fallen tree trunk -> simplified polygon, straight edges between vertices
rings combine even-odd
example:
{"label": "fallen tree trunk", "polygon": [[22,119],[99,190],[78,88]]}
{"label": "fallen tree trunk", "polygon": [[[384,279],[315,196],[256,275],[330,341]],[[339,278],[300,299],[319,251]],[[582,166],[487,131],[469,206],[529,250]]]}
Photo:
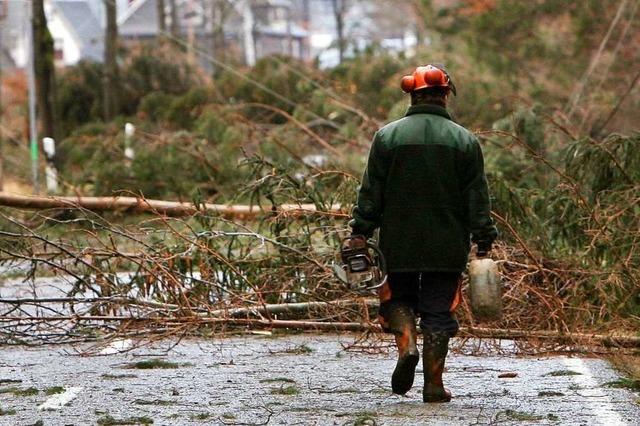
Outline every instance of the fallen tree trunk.
{"label": "fallen tree trunk", "polygon": [[[229,318],[220,318],[191,316],[167,318],[158,317],[96,316],[69,316],[31,317],[9,316],[0,316],[0,326],[11,324],[56,321],[101,321],[110,322],[115,321],[154,324],[160,324],[165,327],[191,325],[196,327],[203,325],[213,325],[268,329],[291,329],[329,331],[370,332],[378,333],[383,332],[379,324],[368,322],[326,322],[303,320],[280,320]],[[555,331],[532,331],[516,329],[507,329],[472,327],[460,327],[460,335],[467,337],[502,339],[510,340],[535,339],[553,341],[566,344],[587,344],[611,347],[636,348],[640,347],[640,336],[610,334],[612,335],[581,333],[563,333]]]}
{"label": "fallen tree trunk", "polygon": [[613,334],[609,335],[592,333],[562,332],[547,330],[537,330],[506,329],[474,327],[460,327],[460,334],[476,337],[515,340],[526,339],[552,340],[557,342],[570,344],[581,343],[592,343],[608,347],[640,347],[640,336]]}
{"label": "fallen tree trunk", "polygon": [[[640,337],[625,335],[611,335],[576,333],[562,333],[554,331],[536,331],[484,328],[474,327],[460,327],[460,334],[478,338],[488,338],[514,340],[527,339],[533,339],[550,340],[568,344],[583,343],[590,343],[610,347],[640,347]],[[352,331],[361,332],[368,331],[377,333],[382,332],[380,325],[373,323],[341,322],[326,322],[283,320],[243,319],[236,319],[202,318],[203,323],[221,323],[240,326],[267,328],[285,328],[315,330]]]}
{"label": "fallen tree trunk", "polygon": [[94,211],[115,211],[140,213],[144,212],[160,214],[170,216],[189,216],[202,212],[214,213],[227,218],[250,218],[270,213],[283,214],[298,216],[313,214],[323,214],[341,216],[347,216],[347,212],[338,204],[331,206],[330,211],[319,211],[314,204],[282,204],[274,211],[269,207],[246,205],[229,205],[205,203],[197,206],[192,203],[160,200],[151,200],[139,197],[50,197],[28,196],[0,192],[0,206],[34,210],[57,209],[84,209]]}
{"label": "fallen tree trunk", "polygon": [[317,310],[335,308],[341,308],[365,306],[368,308],[377,308],[379,304],[378,300],[374,298],[360,298],[362,299],[343,300],[339,300],[328,302],[307,302],[295,303],[273,304],[257,305],[250,307],[246,307],[223,309],[218,309],[207,313],[208,316],[217,317],[221,316],[228,317],[235,317],[253,315],[264,315],[271,314],[275,315],[287,313],[307,312]]}

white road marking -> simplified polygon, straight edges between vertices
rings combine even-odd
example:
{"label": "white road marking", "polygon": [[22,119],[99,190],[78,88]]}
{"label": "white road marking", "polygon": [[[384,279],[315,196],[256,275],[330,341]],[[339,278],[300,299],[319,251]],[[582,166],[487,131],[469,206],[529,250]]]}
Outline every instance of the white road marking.
{"label": "white road marking", "polygon": [[133,343],[131,339],[118,339],[120,340],[115,340],[108,345],[99,352],[100,355],[110,355],[119,353],[124,351],[130,348]]}
{"label": "white road marking", "polygon": [[47,399],[47,400],[37,408],[40,410],[58,410],[60,409],[76,398],[79,393],[83,388],[81,387],[71,387],[66,389],[63,393],[56,394]]}
{"label": "white road marking", "polygon": [[572,380],[581,387],[580,394],[588,393],[590,397],[599,398],[591,403],[584,404],[594,415],[595,424],[606,426],[626,426],[625,422],[615,408],[609,395],[607,395],[593,376],[589,368],[581,358],[564,358],[563,363],[571,370],[581,374],[571,376]]}

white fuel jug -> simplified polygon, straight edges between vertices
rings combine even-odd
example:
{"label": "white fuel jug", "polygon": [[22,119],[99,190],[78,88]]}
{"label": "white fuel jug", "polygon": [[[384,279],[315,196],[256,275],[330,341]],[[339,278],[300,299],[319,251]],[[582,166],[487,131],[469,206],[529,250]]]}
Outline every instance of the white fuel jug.
{"label": "white fuel jug", "polygon": [[469,277],[469,289],[472,311],[476,320],[481,321],[493,321],[501,319],[502,313],[502,295],[501,284],[496,263],[490,258],[473,259],[469,265],[468,271]]}

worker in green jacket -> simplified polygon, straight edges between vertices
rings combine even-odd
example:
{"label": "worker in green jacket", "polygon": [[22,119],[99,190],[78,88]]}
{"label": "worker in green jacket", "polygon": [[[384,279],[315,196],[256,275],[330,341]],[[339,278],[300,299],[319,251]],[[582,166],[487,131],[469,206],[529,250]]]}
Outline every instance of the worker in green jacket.
{"label": "worker in green jacket", "polygon": [[490,202],[482,152],[478,141],[473,134],[453,121],[446,108],[450,93],[455,93],[455,87],[443,66],[427,65],[416,68],[413,74],[402,79],[402,89],[411,95],[411,105],[404,117],[383,127],[375,134],[350,226],[354,235],[370,238],[376,229],[380,227],[380,247],[387,262],[388,280],[379,291],[381,304],[379,318],[384,330],[395,335],[399,356],[392,378],[392,391],[397,394],[405,394],[412,387],[419,356],[416,344],[417,333],[415,315],[420,315],[420,326],[424,337],[423,360],[424,381],[423,402],[449,402],[452,394],[443,387],[442,376],[450,338],[456,334],[459,326],[453,312],[460,301],[461,275],[465,269],[472,242],[477,245],[477,257],[487,256],[498,233],[490,214]]}

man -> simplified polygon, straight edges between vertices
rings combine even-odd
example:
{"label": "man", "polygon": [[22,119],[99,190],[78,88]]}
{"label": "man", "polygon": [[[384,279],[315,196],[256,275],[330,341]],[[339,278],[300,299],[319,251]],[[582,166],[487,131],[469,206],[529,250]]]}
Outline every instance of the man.
{"label": "man", "polygon": [[420,315],[420,326],[424,337],[423,358],[424,381],[423,402],[447,402],[451,400],[451,393],[443,387],[442,377],[449,339],[458,332],[458,323],[453,313],[460,300],[461,275],[466,266],[471,241],[477,245],[477,256],[486,256],[498,234],[490,214],[490,202],[481,148],[473,134],[453,121],[446,108],[450,93],[455,93],[455,86],[442,66],[428,65],[416,68],[412,75],[402,78],[402,89],[411,95],[411,105],[404,117],[381,128],[375,135],[351,223],[353,234],[367,238],[371,237],[375,229],[380,228],[380,247],[387,261],[388,281],[379,291],[381,304],[379,318],[384,330],[394,334],[399,354],[397,364],[392,376],[392,391],[397,394],[405,394],[412,387],[419,354],[416,344],[417,335],[415,314]]}

